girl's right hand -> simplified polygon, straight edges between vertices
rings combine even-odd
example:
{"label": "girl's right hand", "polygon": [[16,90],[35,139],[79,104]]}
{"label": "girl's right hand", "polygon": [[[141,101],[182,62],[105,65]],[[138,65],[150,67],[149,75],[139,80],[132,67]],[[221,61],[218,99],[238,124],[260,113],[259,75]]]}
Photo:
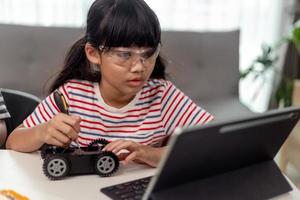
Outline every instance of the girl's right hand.
{"label": "girl's right hand", "polygon": [[70,142],[76,140],[80,131],[80,126],[81,118],[77,116],[71,116],[63,113],[59,113],[55,116],[49,121],[40,125],[41,127],[41,131],[38,137],[41,142],[44,143],[50,144],[63,147],[64,146],[69,146]]}

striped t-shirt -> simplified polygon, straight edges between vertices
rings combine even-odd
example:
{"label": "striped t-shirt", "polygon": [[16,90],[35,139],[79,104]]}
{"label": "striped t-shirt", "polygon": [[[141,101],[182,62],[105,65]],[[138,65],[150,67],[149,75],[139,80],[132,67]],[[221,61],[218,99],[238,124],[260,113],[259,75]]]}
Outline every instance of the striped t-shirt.
{"label": "striped t-shirt", "polygon": [[10,118],[10,115],[6,107],[3,96],[2,95],[1,90],[0,93],[0,120],[7,118]]}
{"label": "striped t-shirt", "polygon": [[[150,79],[141,90],[129,104],[121,108],[115,108],[108,105],[102,99],[98,83],[80,80],[70,80],[59,88],[65,97],[69,105],[69,115],[81,116],[80,131],[78,141],[80,145],[85,146],[95,139],[103,138],[109,141],[120,139],[129,139],[144,144],[159,144],[167,136],[171,135],[174,131],[176,127],[183,127],[204,124],[213,119],[212,115],[199,107],[194,103],[170,82],[162,79]],[[55,115],[59,112],[58,108],[55,103],[52,92],[23,123],[25,127],[31,127],[41,123],[49,121]]]}

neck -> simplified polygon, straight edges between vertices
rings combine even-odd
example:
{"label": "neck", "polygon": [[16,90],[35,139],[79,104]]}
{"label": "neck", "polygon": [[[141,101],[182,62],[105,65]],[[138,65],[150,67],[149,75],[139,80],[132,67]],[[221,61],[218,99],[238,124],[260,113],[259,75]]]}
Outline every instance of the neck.
{"label": "neck", "polygon": [[112,88],[104,88],[102,84],[101,83],[99,87],[100,89],[100,93],[103,99],[103,100],[106,104],[115,108],[121,108],[127,105],[133,100],[135,96],[133,95],[123,94],[117,91]]}

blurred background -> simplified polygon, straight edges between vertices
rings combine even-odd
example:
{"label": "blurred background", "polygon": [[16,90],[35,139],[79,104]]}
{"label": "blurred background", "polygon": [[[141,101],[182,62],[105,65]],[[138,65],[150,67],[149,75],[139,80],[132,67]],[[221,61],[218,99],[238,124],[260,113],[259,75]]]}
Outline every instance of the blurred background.
{"label": "blurred background", "polygon": [[[222,31],[240,29],[240,62],[239,67],[241,74],[248,72],[241,77],[239,90],[240,100],[250,109],[255,112],[264,112],[270,109],[285,106],[296,105],[300,104],[298,88],[300,84],[296,80],[300,78],[299,61],[299,54],[297,50],[297,32],[293,32],[298,27],[296,23],[300,15],[300,11],[299,0],[211,0],[145,0],[149,5],[157,14],[163,30],[206,31]],[[69,27],[80,27],[85,26],[85,21],[88,9],[94,0],[0,0],[0,24],[7,24],[30,25],[46,26]],[[282,150],[283,154],[278,156],[277,160],[284,172],[300,187],[300,177],[299,173],[300,167],[300,147],[297,130],[294,130],[293,136],[287,143]],[[287,94],[278,90],[287,76],[289,82],[284,82],[283,86],[287,86],[288,94],[288,100],[282,97]]]}
{"label": "blurred background", "polygon": [[[158,16],[163,30],[181,30],[204,31],[219,31],[230,30],[238,28],[241,32],[240,37],[240,69],[245,70],[251,63],[259,53],[263,43],[273,44],[281,37],[288,32],[295,18],[297,11],[295,4],[295,0],[254,0],[250,1],[244,0],[176,0],[166,0],[162,1],[156,0],[146,0]],[[79,27],[84,26],[87,12],[93,0],[0,0],[0,23],[30,25]],[[260,80],[255,81],[256,87],[247,87],[243,83],[248,81],[243,79],[240,93],[242,101],[248,105],[254,111],[261,112],[266,111],[269,105],[272,82],[271,80],[264,85],[264,90],[257,93],[255,89],[261,86]]]}

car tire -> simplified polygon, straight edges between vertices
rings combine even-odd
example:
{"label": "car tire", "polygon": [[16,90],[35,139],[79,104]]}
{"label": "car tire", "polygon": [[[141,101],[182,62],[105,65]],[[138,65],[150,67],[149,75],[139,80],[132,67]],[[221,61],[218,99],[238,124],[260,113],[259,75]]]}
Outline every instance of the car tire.
{"label": "car tire", "polygon": [[50,155],[46,157],[43,164],[43,171],[44,173],[49,179],[54,180],[58,180],[63,178],[68,175],[70,168],[69,162],[68,161],[65,157],[58,155],[54,155],[50,156]]}
{"label": "car tire", "polygon": [[106,151],[104,151],[98,155],[95,161],[95,169],[97,174],[102,177],[106,177],[110,176],[116,172],[118,170],[119,166],[119,162],[118,158],[114,153]]}

